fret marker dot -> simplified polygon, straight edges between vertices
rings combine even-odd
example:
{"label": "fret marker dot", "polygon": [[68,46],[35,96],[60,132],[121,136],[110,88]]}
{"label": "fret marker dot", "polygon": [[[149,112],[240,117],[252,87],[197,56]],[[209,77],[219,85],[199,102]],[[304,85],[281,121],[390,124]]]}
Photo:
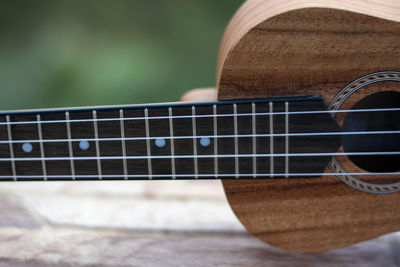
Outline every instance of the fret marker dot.
{"label": "fret marker dot", "polygon": [[210,142],[210,138],[201,138],[200,140],[200,144],[205,147],[210,145],[211,141]]}
{"label": "fret marker dot", "polygon": [[22,147],[22,148],[24,152],[29,153],[33,150],[33,146],[29,143],[24,143]]}
{"label": "fret marker dot", "polygon": [[161,138],[157,138],[155,141],[156,146],[162,148],[160,147],[164,147],[166,143],[165,139]]}
{"label": "fret marker dot", "polygon": [[79,146],[81,150],[87,150],[89,147],[89,142],[87,141],[80,141]]}

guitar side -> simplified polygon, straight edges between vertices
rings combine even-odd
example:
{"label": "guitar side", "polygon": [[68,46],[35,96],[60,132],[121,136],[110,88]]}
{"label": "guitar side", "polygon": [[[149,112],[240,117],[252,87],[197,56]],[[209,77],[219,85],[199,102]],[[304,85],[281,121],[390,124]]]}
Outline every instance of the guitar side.
{"label": "guitar side", "polygon": [[[335,105],[335,98],[352,81],[371,73],[378,73],[386,71],[400,71],[400,4],[396,1],[295,1],[255,0],[246,2],[232,20],[227,29],[220,51],[218,70],[218,99],[233,99],[274,96],[319,94],[323,96],[326,105]],[[233,210],[248,231],[269,244],[286,249],[304,252],[318,252],[346,246],[395,231],[400,230],[400,194],[375,194],[358,191],[348,186],[335,176],[327,175],[317,179],[237,180],[223,180],[223,185],[229,202]],[[373,93],[383,91],[393,91],[400,92],[400,83],[393,81],[382,83],[375,83],[355,92],[341,105],[341,109],[349,109],[362,98]],[[397,178],[389,177],[365,178],[367,182],[386,183],[398,182]],[[348,158],[344,157],[340,161],[342,167],[356,171],[364,171],[352,163]],[[343,118],[338,116],[337,121],[340,126],[343,122]],[[330,169],[326,168],[325,172],[330,173]]]}

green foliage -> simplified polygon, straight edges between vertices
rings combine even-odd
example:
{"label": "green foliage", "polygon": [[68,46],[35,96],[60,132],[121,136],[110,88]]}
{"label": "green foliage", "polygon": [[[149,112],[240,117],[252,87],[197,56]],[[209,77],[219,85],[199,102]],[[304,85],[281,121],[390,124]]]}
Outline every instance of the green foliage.
{"label": "green foliage", "polygon": [[130,0],[90,0],[58,1],[52,0],[30,1],[11,1],[3,1],[0,13],[0,89],[3,94],[0,99],[1,109],[41,108],[46,107],[122,104],[177,101],[182,94],[189,89],[215,85],[215,70],[219,44],[228,21],[243,1],[239,0]]}

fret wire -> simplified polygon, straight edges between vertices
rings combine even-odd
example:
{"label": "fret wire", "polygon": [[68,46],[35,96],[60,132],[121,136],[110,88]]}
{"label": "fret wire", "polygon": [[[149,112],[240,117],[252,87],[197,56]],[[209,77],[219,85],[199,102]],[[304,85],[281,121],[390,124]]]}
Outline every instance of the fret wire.
{"label": "fret wire", "polygon": [[[285,141],[285,153],[288,154],[289,154],[289,135],[288,137],[289,129],[289,103],[287,102],[285,102],[285,113],[286,111],[285,118],[285,134],[286,132]],[[287,155],[285,158],[285,171],[286,175],[285,178],[289,178],[289,158]]]}
{"label": "fret wire", "polygon": [[100,149],[98,137],[99,136],[98,131],[97,118],[97,114],[96,110],[92,110],[94,111],[92,112],[94,121],[93,124],[94,128],[94,132],[96,141],[95,142],[96,150],[97,160],[98,178],[100,180],[102,180],[102,171],[100,153]]}
{"label": "fret wire", "polygon": [[120,111],[120,124],[121,136],[122,140],[121,141],[123,157],[123,167],[125,178],[123,179],[128,180],[128,172],[127,168],[126,149],[125,132],[124,117],[124,111],[122,108]]}
{"label": "fret wire", "polygon": [[[234,122],[234,134],[235,136],[234,141],[235,159],[235,173],[238,175],[239,173],[239,160],[238,156],[239,152],[238,145],[238,136],[237,138],[238,133],[238,129],[237,114],[237,105],[235,104],[233,104],[233,108],[234,118],[233,116]],[[235,176],[237,177],[235,178],[239,178],[239,176]]]}
{"label": "fret wire", "polygon": [[170,134],[171,140],[170,138],[171,154],[171,159],[172,175],[172,179],[176,179],[176,172],[175,163],[175,159],[174,154],[175,156],[174,147],[174,140],[172,137],[174,136],[173,123],[172,107],[169,107],[168,112],[169,110],[169,126]]}
{"label": "fret wire", "polygon": [[37,119],[38,123],[37,125],[38,129],[38,133],[39,139],[41,142],[39,143],[40,147],[40,151],[42,159],[42,168],[43,172],[44,180],[47,181],[47,171],[45,158],[44,151],[44,146],[42,141],[43,141],[42,127],[40,122],[41,120],[41,116],[39,115],[37,115]]}
{"label": "fret wire", "polygon": [[[252,142],[252,149],[253,155],[256,155],[257,151],[256,150],[256,117],[255,115],[256,111],[256,107],[255,103],[252,103],[252,135],[253,133]],[[254,177],[252,178],[256,178],[257,168],[257,160],[256,156],[253,156],[253,171]]]}
{"label": "fret wire", "polygon": [[[273,114],[273,102],[269,102],[269,112],[271,115],[269,116],[270,132],[270,154],[273,155],[274,153],[274,140],[273,135],[274,131],[273,118],[272,112]],[[272,155],[270,158],[270,171],[271,177],[273,177],[274,171],[274,159]]]}
{"label": "fret wire", "polygon": [[73,152],[72,139],[70,121],[70,116],[69,112],[65,112],[67,130],[68,144],[70,159],[70,165],[72,177],[72,180],[75,180],[75,169],[73,157]]}
{"label": "fret wire", "polygon": [[[10,142],[9,145],[11,161],[11,164],[13,176],[13,180],[16,181],[17,181],[16,168],[15,160],[14,159],[14,149],[12,143]],[[11,131],[10,116],[8,115],[6,116],[7,126],[8,137],[9,141],[13,141],[12,140],[12,135]]]}
{"label": "fret wire", "polygon": [[[218,134],[218,130],[217,125],[218,127],[217,120],[217,106],[215,105],[213,105],[213,121],[214,139],[214,156],[216,156],[218,153],[218,140],[217,138]],[[215,178],[218,178],[218,159],[217,157],[214,157],[214,168]]]}
{"label": "fret wire", "polygon": [[148,174],[149,180],[152,180],[152,169],[151,152],[150,141],[149,136],[150,138],[149,121],[148,110],[146,107],[144,110],[145,118],[145,122],[146,138],[147,136],[146,142],[147,152],[148,160],[147,158],[148,166]]}
{"label": "fret wire", "polygon": [[194,165],[195,179],[198,179],[198,167],[197,150],[197,140],[196,136],[197,132],[196,127],[196,116],[195,118],[196,113],[195,106],[192,106],[192,121],[193,139],[193,152],[194,156],[193,161],[194,159]]}

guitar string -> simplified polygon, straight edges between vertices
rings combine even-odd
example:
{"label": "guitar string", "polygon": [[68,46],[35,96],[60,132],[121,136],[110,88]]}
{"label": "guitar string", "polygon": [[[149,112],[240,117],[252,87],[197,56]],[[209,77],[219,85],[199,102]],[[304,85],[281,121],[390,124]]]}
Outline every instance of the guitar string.
{"label": "guitar string", "polygon": [[400,134],[400,131],[393,131],[360,131],[338,132],[327,132],[305,133],[289,133],[257,134],[219,135],[206,135],[190,136],[192,135],[184,136],[164,136],[142,137],[129,137],[107,138],[92,138],[58,139],[43,139],[11,140],[0,140],[0,144],[5,144],[36,143],[60,143],[64,142],[97,141],[138,141],[149,140],[164,139],[168,140],[185,139],[191,139],[195,138],[199,139],[206,138],[214,139],[231,138],[242,138],[265,137],[293,137],[316,136],[324,136],[347,135],[368,135],[391,134]]}
{"label": "guitar string", "polygon": [[[272,116],[283,115],[295,115],[318,114],[324,114],[341,113],[374,112],[383,112],[400,111],[400,108],[380,108],[378,109],[365,109],[343,110],[328,110],[306,111],[280,112],[273,112],[255,113],[255,116],[267,116],[274,115]],[[65,122],[74,123],[86,122],[119,121],[122,119],[118,117],[113,118],[90,119],[60,120],[45,120],[41,121],[41,124],[62,123],[67,123]],[[228,117],[234,118],[235,114],[215,114],[199,115],[188,115],[172,116],[172,119],[190,119],[194,117],[197,118]],[[0,125],[8,125],[31,124],[38,124],[38,121],[11,121],[9,122],[0,122]],[[124,118],[121,120],[125,121],[138,120],[144,121],[147,117],[131,117],[129,118]],[[147,119],[151,120],[158,119],[169,119],[169,116],[155,116],[153,117],[148,117]],[[253,113],[240,113],[236,115],[239,117],[248,116],[253,116]],[[14,114],[7,114],[11,116]],[[41,113],[39,110],[37,113]]]}
{"label": "guitar string", "polygon": [[[251,178],[255,175],[258,177],[271,177],[273,174],[273,177],[283,177],[287,176],[292,177],[320,176],[326,176],[347,175],[358,176],[360,175],[365,176],[388,175],[390,176],[395,175],[399,175],[400,173],[392,172],[380,172],[370,173],[352,172],[347,173],[288,173],[290,174],[282,173],[276,173],[272,174],[268,173],[258,174],[234,174],[230,173],[226,174],[218,174],[218,176],[223,178],[227,177],[236,178],[236,176],[243,177],[247,177]],[[42,179],[44,175],[18,175],[17,178],[36,179]],[[47,175],[47,178],[61,178],[63,179],[68,178],[72,178],[72,175]],[[76,178],[80,178],[84,179],[90,178],[94,178],[98,179],[98,175],[75,175]],[[127,176],[120,174],[112,175],[103,175],[102,178],[123,178]],[[173,175],[169,174],[153,174],[152,177],[155,178],[169,178]],[[128,178],[138,178],[147,177],[149,174],[138,174],[134,175],[127,175]],[[182,178],[195,177],[195,174],[176,174],[177,178],[181,177]],[[201,178],[215,177],[215,174],[212,173],[208,174],[198,174],[198,177]],[[0,179],[11,179],[14,177],[9,175],[0,176]],[[384,184],[381,185],[384,186]]]}
{"label": "guitar string", "polygon": [[[400,131],[366,131],[364,132],[342,132],[308,133],[271,134],[243,135],[208,136],[196,136],[196,138],[215,138],[260,137],[283,136],[308,136],[331,135],[350,135],[373,134],[398,134]],[[400,152],[392,151],[390,152],[364,152],[342,153],[321,153],[271,154],[259,154],[255,156],[262,157],[297,156],[324,156],[355,155],[396,155]],[[323,111],[311,111],[289,112],[291,114],[315,114],[322,113],[347,112],[395,111],[400,110],[400,108],[391,108],[389,109],[369,109],[355,110]],[[45,142],[62,142],[86,140],[87,139],[55,139],[53,140],[24,140],[0,141],[0,143],[15,143],[38,142],[40,143]],[[138,140],[147,140],[148,138],[136,137],[138,138],[92,138],[87,140],[94,141]],[[286,116],[287,112],[273,112],[271,113],[260,113],[252,114],[254,113],[236,114],[239,116],[270,115],[277,115],[281,114]],[[212,115],[174,116],[177,118],[183,118],[204,117],[229,116],[233,114],[214,114]],[[32,158],[4,158],[0,161],[23,160],[35,160]],[[68,122],[96,121],[107,120],[112,120],[110,119],[92,119],[90,120],[68,120]],[[163,137],[166,139],[176,139],[195,138],[192,136],[183,136],[179,137]],[[30,121],[28,122],[11,122],[1,123],[7,125],[19,123],[23,124],[26,123],[37,123],[37,121]],[[207,157],[236,157],[237,155],[215,155],[211,156],[203,155]],[[67,122],[67,120],[60,121],[43,121],[40,123],[46,123]],[[149,119],[161,119],[170,118],[162,116],[163,117],[149,117]],[[37,160],[57,160],[57,158],[40,158]],[[78,161],[78,158],[73,157],[71,158],[58,158],[58,160],[73,159]],[[255,155],[239,155],[241,157],[253,156]],[[139,118],[126,118],[127,120],[132,119],[142,119],[141,117]],[[103,157],[92,157],[92,159],[105,158]],[[151,139],[162,138],[160,137],[149,137]],[[164,158],[166,157],[171,158],[171,156],[161,156]],[[121,118],[114,118],[117,120],[121,121]],[[139,157],[143,159],[148,157]],[[180,156],[173,156],[177,158]],[[157,157],[156,155],[151,158]]]}
{"label": "guitar string", "polygon": [[5,158],[0,158],[0,162],[16,161],[40,161],[44,160],[49,161],[89,160],[105,160],[140,159],[169,159],[173,158],[177,159],[198,158],[234,158],[236,157],[241,158],[264,157],[268,158],[283,157],[317,157],[340,156],[368,156],[391,155],[400,155],[400,151],[386,151],[382,152],[378,151],[379,152],[346,152],[324,153],[285,153],[263,154],[222,154],[216,155],[212,154],[192,155],[178,155],[142,156],[97,156],[75,157],[33,157]]}

